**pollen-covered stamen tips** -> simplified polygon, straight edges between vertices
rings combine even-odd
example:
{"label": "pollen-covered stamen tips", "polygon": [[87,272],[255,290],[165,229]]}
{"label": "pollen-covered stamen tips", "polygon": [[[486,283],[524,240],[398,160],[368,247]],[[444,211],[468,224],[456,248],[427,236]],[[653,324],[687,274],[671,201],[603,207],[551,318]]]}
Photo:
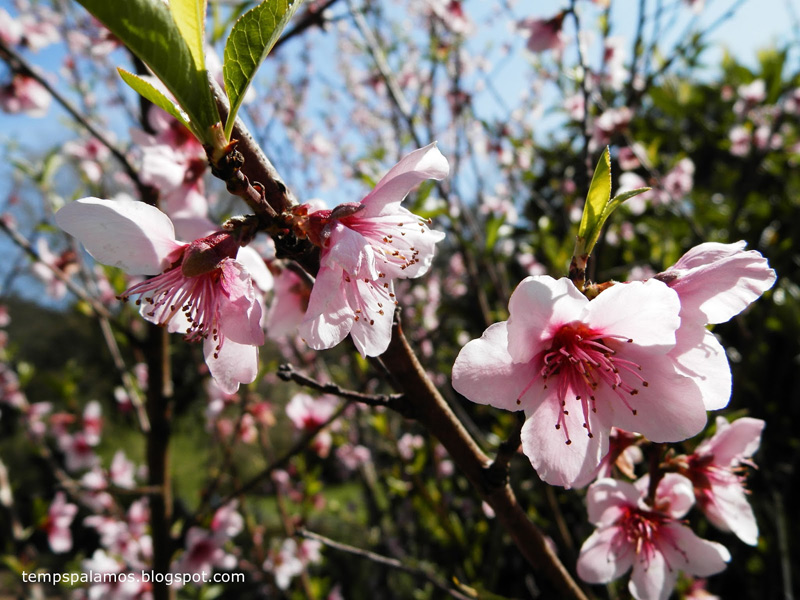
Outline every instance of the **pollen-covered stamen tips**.
{"label": "pollen-covered stamen tips", "polygon": [[533,363],[537,368],[534,376],[518,396],[517,405],[535,382],[541,379],[546,390],[549,379],[556,377],[557,397],[561,403],[556,429],[563,431],[567,445],[572,444],[566,418],[569,414],[569,402],[573,399],[579,403],[584,418],[583,425],[589,437],[593,437],[590,415],[597,412],[596,390],[602,385],[608,386],[634,416],[638,413],[632,402],[641,387],[649,387],[641,372],[643,368],[635,362],[619,356],[617,347],[634,342],[630,339],[596,331],[583,323],[577,321],[560,326],[552,337],[550,347],[541,352]]}
{"label": "pollen-covered stamen tips", "polygon": [[342,224],[362,235],[385,266],[391,269],[398,268],[402,271],[418,263],[421,252],[419,248],[415,246],[420,240],[419,236],[427,235],[434,239],[429,243],[435,243],[439,238],[439,234],[430,230],[428,226],[432,221],[409,213],[406,218],[398,221],[396,215],[371,219],[345,218],[340,219]]}
{"label": "pollen-covered stamen tips", "polygon": [[[187,341],[201,341],[211,336],[216,343],[214,356],[217,357],[225,340],[219,330],[220,315],[220,304],[219,289],[225,293],[224,279],[226,275],[226,263],[235,259],[239,244],[235,236],[227,232],[218,232],[188,244],[178,250],[172,264],[161,274],[129,288],[119,297],[124,300],[137,295],[136,304],[146,303],[150,308],[143,313],[161,326],[169,325],[178,314],[182,312],[181,323],[185,328],[185,333]],[[175,330],[183,328],[178,326],[170,329]]]}
{"label": "pollen-covered stamen tips", "polygon": [[[645,570],[656,554],[661,552],[661,546],[665,544],[669,546],[678,554],[688,561],[686,553],[680,549],[675,541],[670,536],[669,529],[664,526],[675,520],[663,513],[631,506],[627,506],[622,510],[622,514],[616,522],[616,531],[610,543],[610,547],[614,550],[617,560],[623,558],[627,552],[634,551],[636,559],[642,562]],[[668,569],[679,568],[683,565],[670,565],[666,555],[664,559]]]}

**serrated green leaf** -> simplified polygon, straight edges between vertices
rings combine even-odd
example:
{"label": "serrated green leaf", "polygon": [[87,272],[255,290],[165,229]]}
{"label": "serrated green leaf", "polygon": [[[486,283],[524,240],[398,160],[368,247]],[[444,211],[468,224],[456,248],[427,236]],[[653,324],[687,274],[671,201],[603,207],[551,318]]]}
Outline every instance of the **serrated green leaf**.
{"label": "serrated green leaf", "polygon": [[204,54],[205,36],[206,0],[169,0],[170,11],[176,24],[194,59],[195,66],[199,70],[205,70],[205,58]]}
{"label": "serrated green leaf", "polygon": [[603,224],[610,214],[624,202],[633,197],[651,190],[653,188],[647,187],[639,188],[625,192],[616,196],[610,200],[604,212],[603,219]]}
{"label": "serrated green leaf", "polygon": [[[152,103],[170,114],[188,128],[193,131],[194,124],[190,120],[188,115],[178,106],[168,98],[152,84],[145,79],[127,71],[121,68],[117,68],[119,73],[124,82],[130,86],[135,91]],[[197,137],[199,132],[194,132]]]}
{"label": "serrated green leaf", "polygon": [[226,91],[230,102],[230,111],[225,130],[225,139],[230,139],[237,112],[258,68],[276,43],[283,30],[303,0],[266,0],[243,15],[234,25],[225,46],[223,65],[223,73]]}
{"label": "serrated green leaf", "polygon": [[171,15],[169,6],[161,0],[77,0],[99,20],[139,58],[149,66],[157,78],[161,80],[194,124],[194,131],[201,134],[200,141],[204,143],[213,143],[209,128],[219,121],[218,112],[210,91],[206,70],[197,68],[192,52]]}
{"label": "serrated green leaf", "polygon": [[576,246],[576,254],[589,255],[599,235],[604,219],[604,213],[611,197],[611,175],[609,150],[606,146],[597,165],[591,182],[578,232],[578,242]]}

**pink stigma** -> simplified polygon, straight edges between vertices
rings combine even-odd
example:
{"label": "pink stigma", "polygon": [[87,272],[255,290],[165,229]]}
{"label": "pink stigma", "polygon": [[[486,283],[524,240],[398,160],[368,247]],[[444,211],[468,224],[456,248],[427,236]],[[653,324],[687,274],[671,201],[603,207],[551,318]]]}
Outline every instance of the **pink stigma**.
{"label": "pink stigma", "polygon": [[534,361],[540,368],[519,396],[517,404],[521,404],[521,398],[540,377],[546,389],[550,380],[554,380],[560,405],[560,413],[555,428],[559,430],[563,429],[567,445],[572,444],[565,417],[569,415],[567,402],[572,399],[579,401],[583,416],[583,425],[589,437],[593,437],[590,414],[597,412],[595,393],[599,386],[605,385],[615,392],[627,409],[636,415],[637,411],[631,404],[631,398],[639,393],[639,389],[624,379],[635,379],[635,384],[648,388],[648,383],[639,372],[642,368],[639,364],[623,358],[608,344],[633,343],[631,339],[596,331],[585,324],[577,321],[560,326],[552,337],[550,347],[539,354]]}

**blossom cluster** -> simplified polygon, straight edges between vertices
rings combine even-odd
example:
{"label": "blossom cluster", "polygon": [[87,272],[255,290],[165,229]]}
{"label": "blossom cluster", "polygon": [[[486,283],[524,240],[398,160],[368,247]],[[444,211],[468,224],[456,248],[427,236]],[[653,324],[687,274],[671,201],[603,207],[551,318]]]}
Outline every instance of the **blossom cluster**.
{"label": "blossom cluster", "polygon": [[[522,281],[509,299],[509,321],[496,323],[462,349],[453,366],[453,387],[472,401],[514,411],[524,411],[526,419],[521,431],[522,449],[543,481],[554,485],[582,487],[600,475],[606,476],[613,461],[638,437],[655,442],[678,442],[699,434],[706,425],[706,411],[724,409],[730,397],[731,375],[726,353],[707,326],[732,319],[773,285],[777,276],[760,253],[745,250],[742,242],[734,244],[705,243],[691,250],[670,268],[646,281],[635,281],[599,286],[591,300],[568,279],[555,280],[547,276],[531,276]],[[754,544],[758,533],[737,469],[758,448],[763,421],[742,418],[731,425],[718,418],[716,436],[700,445],[692,456],[674,458],[671,472],[658,484],[667,490],[648,497],[647,478],[634,485],[601,477],[588,492],[590,521],[600,528],[584,546],[578,571],[587,582],[608,582],[634,567],[630,590],[636,599],[669,597],[679,570],[702,576],[721,571],[729,556],[723,547],[700,540],[679,521],[695,499],[714,525],[733,531],[746,543]]]}
{"label": "blossom cluster", "polygon": [[[128,274],[155,276],[130,287],[121,298],[136,298],[144,319],[185,335],[187,340],[202,342],[209,371],[223,392],[234,393],[240,384],[254,382],[258,373],[258,347],[264,343],[263,292],[271,288],[273,279],[262,258],[242,246],[249,242],[229,230],[215,231],[206,215],[206,206],[196,174],[199,159],[193,143],[166,127],[161,141],[151,138],[144,146],[147,181],[166,191],[165,209],[174,215],[172,220],[157,208],[125,198],[110,200],[86,197],[64,206],[56,215],[57,225],[80,240],[98,262],[124,269]],[[331,348],[349,334],[363,356],[377,356],[388,348],[396,299],[394,280],[421,277],[431,268],[435,245],[445,234],[430,230],[427,222],[400,205],[408,193],[425,179],[446,177],[448,170],[447,160],[433,144],[411,153],[389,171],[360,203],[343,204],[330,211],[303,205],[292,210],[296,230],[321,248],[320,267],[298,331],[313,349]],[[302,298],[284,284],[275,289],[284,293],[274,302],[281,314],[300,312],[277,307],[280,303],[295,307]],[[185,233],[201,236],[189,243],[176,240],[176,225]]]}

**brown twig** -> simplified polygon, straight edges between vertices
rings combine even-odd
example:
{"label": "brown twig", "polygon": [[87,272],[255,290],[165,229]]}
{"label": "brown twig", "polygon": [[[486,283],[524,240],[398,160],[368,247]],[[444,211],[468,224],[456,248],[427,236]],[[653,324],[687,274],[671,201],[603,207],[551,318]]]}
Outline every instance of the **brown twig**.
{"label": "brown twig", "polygon": [[371,406],[383,406],[398,410],[399,413],[402,409],[398,404],[403,398],[403,394],[383,395],[372,395],[345,389],[333,383],[324,383],[317,381],[302,374],[295,370],[291,364],[281,364],[277,373],[278,377],[284,381],[292,381],[302,386],[327,394],[335,395],[350,401],[356,401]]}
{"label": "brown twig", "polygon": [[412,566],[402,562],[402,561],[336,541],[314,532],[301,528],[296,531],[297,536],[318,541],[328,547],[383,565],[393,568],[423,579],[454,598],[461,600],[474,600],[452,587],[443,579],[425,568]]}

